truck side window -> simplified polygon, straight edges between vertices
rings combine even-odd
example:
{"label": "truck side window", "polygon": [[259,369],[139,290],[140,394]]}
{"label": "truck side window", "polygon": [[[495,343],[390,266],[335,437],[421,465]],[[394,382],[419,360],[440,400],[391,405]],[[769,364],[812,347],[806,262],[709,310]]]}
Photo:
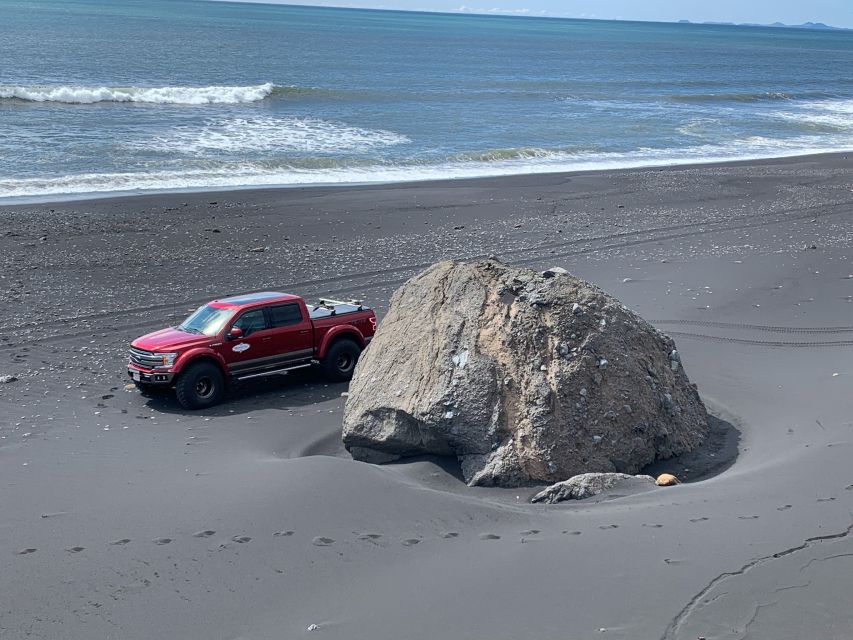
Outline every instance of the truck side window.
{"label": "truck side window", "polygon": [[287,304],[283,305],[273,306],[268,308],[271,328],[281,327],[290,325],[299,324],[303,319],[300,307],[296,304]]}
{"label": "truck side window", "polygon": [[262,330],[267,328],[266,321],[263,309],[255,309],[242,314],[232,326],[239,327],[243,332],[244,337],[247,337],[256,331]]}

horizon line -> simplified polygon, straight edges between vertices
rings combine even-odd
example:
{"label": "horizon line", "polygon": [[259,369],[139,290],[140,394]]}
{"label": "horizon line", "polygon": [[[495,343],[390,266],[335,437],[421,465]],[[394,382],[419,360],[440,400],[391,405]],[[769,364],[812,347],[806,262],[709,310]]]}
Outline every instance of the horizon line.
{"label": "horizon line", "polygon": [[[277,0],[203,0],[213,2],[237,4],[257,4],[296,7],[302,8],[337,9],[394,13],[405,13],[454,16],[469,16],[515,18],[530,18],[595,22],[622,22],[626,23],[709,26],[780,29],[796,29],[810,31],[853,31],[853,26],[849,27],[837,26],[817,20],[810,20],[797,24],[790,24],[779,21],[768,23],[734,22],[720,20],[714,21],[695,21],[687,19],[671,20],[656,19],[579,17],[552,14],[544,10],[534,12],[528,9],[510,10],[442,10],[375,7],[365,7],[342,4],[304,4],[300,2],[281,2]],[[459,9],[467,9],[464,4]]]}

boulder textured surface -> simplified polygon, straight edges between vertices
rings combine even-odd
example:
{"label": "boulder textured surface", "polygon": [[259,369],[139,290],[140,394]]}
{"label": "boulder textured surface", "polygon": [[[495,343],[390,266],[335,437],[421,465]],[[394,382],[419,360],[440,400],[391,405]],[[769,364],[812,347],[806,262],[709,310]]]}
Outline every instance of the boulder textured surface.
{"label": "boulder textured surface", "polygon": [[489,260],[469,263],[441,261],[407,282],[393,295],[387,315],[357,365],[344,412],[343,442],[355,459],[382,463],[402,457],[429,454],[457,456],[468,485],[512,486],[557,482],[585,472],[637,473],[644,465],[688,451],[701,443],[708,429],[706,409],[683,369],[673,341],[597,287],[575,277],[550,270],[542,273]]}
{"label": "boulder textured surface", "polygon": [[637,487],[641,487],[655,484],[655,479],[647,475],[633,475],[618,473],[585,473],[573,477],[569,479],[552,485],[534,495],[530,501],[534,503],[547,503],[551,504],[567,500],[581,500],[598,495],[617,486],[630,484]]}

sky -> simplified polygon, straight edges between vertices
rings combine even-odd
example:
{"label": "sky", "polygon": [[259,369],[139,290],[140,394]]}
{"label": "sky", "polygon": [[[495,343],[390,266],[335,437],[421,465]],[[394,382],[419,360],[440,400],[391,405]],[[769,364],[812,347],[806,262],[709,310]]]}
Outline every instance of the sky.
{"label": "sky", "polygon": [[419,0],[306,0],[299,2],[286,2],[278,0],[253,0],[281,4],[297,4],[310,5],[473,13],[490,13],[577,18],[658,21],[670,22],[685,19],[697,22],[708,21],[762,23],[783,22],[789,24],[798,24],[809,21],[825,23],[834,26],[853,28],[853,0],[718,0],[701,2],[680,0]]}

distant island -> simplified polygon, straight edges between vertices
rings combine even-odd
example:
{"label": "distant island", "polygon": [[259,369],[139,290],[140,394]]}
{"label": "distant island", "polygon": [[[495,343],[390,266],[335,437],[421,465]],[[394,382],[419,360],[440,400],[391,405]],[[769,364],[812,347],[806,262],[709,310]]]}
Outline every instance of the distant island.
{"label": "distant island", "polygon": [[689,20],[683,19],[678,21],[679,24],[699,24],[704,25],[727,26],[764,27],[776,28],[797,29],[825,30],[838,31],[849,31],[850,29],[842,27],[837,27],[818,22],[807,22],[799,24],[791,25],[779,22],[775,22],[770,24],[748,23],[721,22],[717,21],[693,22]]}

